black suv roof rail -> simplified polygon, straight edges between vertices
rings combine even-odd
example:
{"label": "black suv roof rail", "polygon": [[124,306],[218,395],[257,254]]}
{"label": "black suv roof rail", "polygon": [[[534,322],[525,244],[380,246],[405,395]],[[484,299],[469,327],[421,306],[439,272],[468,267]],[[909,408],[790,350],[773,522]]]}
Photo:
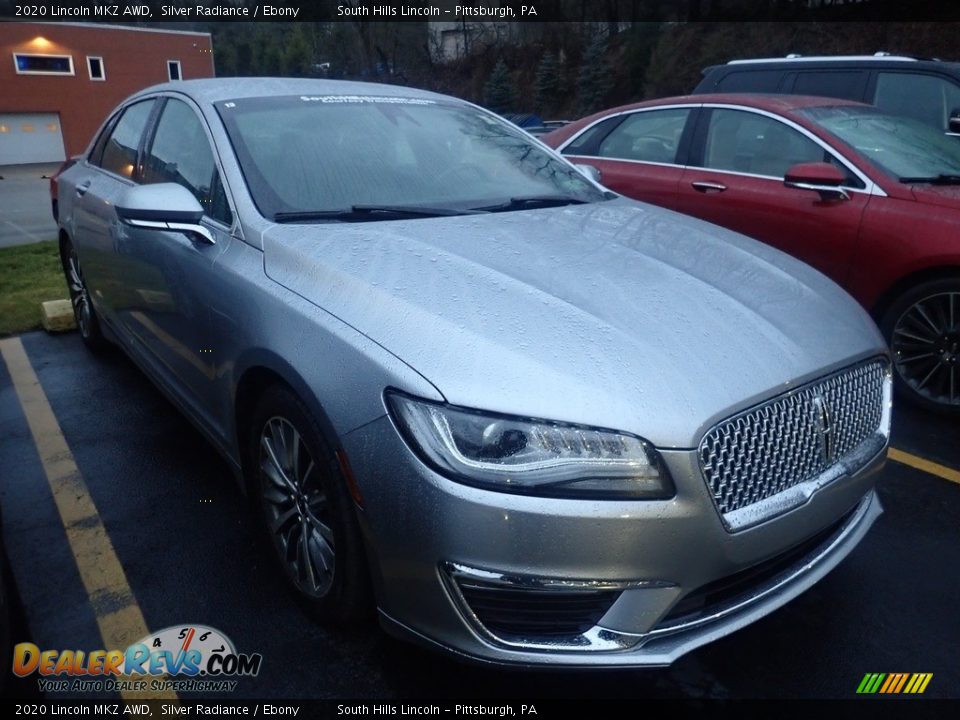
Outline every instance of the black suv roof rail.
{"label": "black suv roof rail", "polygon": [[908,55],[894,55],[883,51],[870,55],[805,56],[798,54],[789,54],[784,57],[731,60],[726,64],[730,65],[775,62],[810,62],[851,61],[891,61],[916,62],[925,60],[932,61],[939,61],[939,58],[924,58]]}

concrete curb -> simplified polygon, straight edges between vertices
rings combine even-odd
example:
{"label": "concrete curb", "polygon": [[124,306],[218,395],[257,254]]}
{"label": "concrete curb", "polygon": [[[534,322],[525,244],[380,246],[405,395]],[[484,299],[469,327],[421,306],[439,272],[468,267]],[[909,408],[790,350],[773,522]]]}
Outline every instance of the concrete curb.
{"label": "concrete curb", "polygon": [[48,332],[52,333],[69,331],[76,328],[75,319],[72,307],[70,300],[64,299],[48,301],[41,303],[42,326]]}

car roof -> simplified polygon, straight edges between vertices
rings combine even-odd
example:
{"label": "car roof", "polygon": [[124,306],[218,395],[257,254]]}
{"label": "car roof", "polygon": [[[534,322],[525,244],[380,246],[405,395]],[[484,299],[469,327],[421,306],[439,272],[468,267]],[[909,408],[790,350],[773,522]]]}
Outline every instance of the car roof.
{"label": "car roof", "polygon": [[364,82],[337,80],[264,77],[244,77],[240,78],[216,78],[174,81],[148,87],[137,93],[134,97],[165,91],[183,93],[200,103],[215,103],[220,101],[259,97],[301,95],[371,95],[455,101],[455,98],[428,91],[403,86]]}
{"label": "car roof", "polygon": [[861,102],[837,98],[801,95],[750,93],[710,93],[662,98],[625,105],[605,110],[595,115],[597,117],[636,109],[668,105],[695,104],[725,104],[740,105],[775,112],[788,112],[809,107],[832,106],[864,106]]}

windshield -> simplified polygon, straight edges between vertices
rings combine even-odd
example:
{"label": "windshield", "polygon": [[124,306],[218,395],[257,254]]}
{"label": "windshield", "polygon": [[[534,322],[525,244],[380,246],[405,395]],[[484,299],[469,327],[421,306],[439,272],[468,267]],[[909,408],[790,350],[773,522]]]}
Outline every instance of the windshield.
{"label": "windshield", "polygon": [[521,131],[498,118],[468,106],[420,98],[329,95],[240,99],[217,104],[257,207],[264,216],[281,222],[298,221],[365,221],[492,211],[518,210],[533,207],[599,201],[607,197],[572,167],[552,157]]}
{"label": "windshield", "polygon": [[862,107],[816,107],[799,111],[842,140],[889,173],[904,182],[934,182],[960,176],[960,142],[931,126],[913,119],[882,114],[874,109]]}

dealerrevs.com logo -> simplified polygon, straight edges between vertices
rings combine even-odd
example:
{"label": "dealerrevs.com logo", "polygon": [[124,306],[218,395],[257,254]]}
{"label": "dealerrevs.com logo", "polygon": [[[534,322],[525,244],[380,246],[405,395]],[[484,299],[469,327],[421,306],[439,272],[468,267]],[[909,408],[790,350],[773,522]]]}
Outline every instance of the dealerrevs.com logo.
{"label": "dealerrevs.com logo", "polygon": [[238,653],[233,643],[225,634],[211,627],[193,624],[170,627],[150,635],[122,650],[42,650],[31,642],[15,645],[12,668],[15,675],[22,677],[37,673],[41,691],[97,692],[102,691],[234,691],[238,677],[255,677],[259,672],[263,659],[260,653]]}

